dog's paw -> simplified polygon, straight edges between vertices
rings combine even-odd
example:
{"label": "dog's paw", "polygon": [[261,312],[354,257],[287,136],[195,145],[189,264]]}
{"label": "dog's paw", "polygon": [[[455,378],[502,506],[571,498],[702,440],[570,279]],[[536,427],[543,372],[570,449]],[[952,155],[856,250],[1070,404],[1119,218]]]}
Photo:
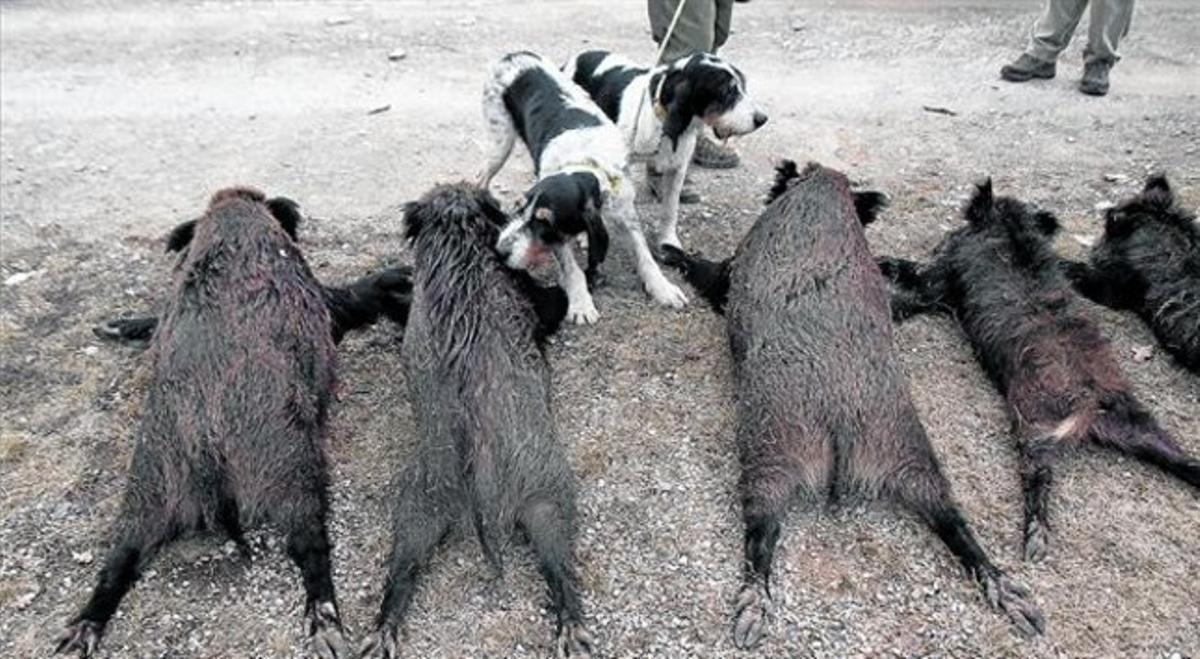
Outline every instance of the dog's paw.
{"label": "dog's paw", "polygon": [[647,291],[654,300],[661,305],[676,309],[681,309],[687,305],[688,299],[681,289],[663,277],[661,280],[656,282],[652,285],[647,285]]}
{"label": "dog's paw", "polygon": [[367,636],[359,647],[358,658],[363,659],[393,659],[398,656],[398,648],[399,644],[398,631],[395,627],[384,625]]}
{"label": "dog's paw", "polygon": [[307,617],[308,623],[309,635],[305,656],[311,659],[348,659],[351,655],[350,646],[345,636],[336,607],[331,601],[315,603]]}
{"label": "dog's paw", "polygon": [[599,312],[591,301],[587,299],[586,303],[579,303],[570,305],[567,312],[567,317],[568,321],[574,324],[594,324],[599,318]]}
{"label": "dog's paw", "polygon": [[55,654],[74,654],[80,658],[84,659],[94,656],[104,627],[99,623],[85,619],[73,622],[58,639],[55,650]]}
{"label": "dog's paw", "polygon": [[736,600],[733,636],[734,644],[741,649],[750,649],[756,646],[764,637],[770,617],[770,597],[763,585],[759,583],[745,584],[740,591]]}
{"label": "dog's paw", "polygon": [[1045,633],[1045,621],[1040,609],[1033,603],[1029,590],[1021,584],[1013,581],[1002,572],[996,571],[995,573],[981,577],[980,583],[991,607],[1004,611],[1010,620],[1025,636],[1031,637]]}
{"label": "dog's paw", "polygon": [[594,640],[590,632],[580,621],[564,623],[556,639],[556,657],[561,658],[571,658],[590,659],[594,650]]}
{"label": "dog's paw", "polygon": [[660,235],[659,238],[658,245],[660,250],[667,246],[682,250],[682,245],[677,234],[673,231]]}

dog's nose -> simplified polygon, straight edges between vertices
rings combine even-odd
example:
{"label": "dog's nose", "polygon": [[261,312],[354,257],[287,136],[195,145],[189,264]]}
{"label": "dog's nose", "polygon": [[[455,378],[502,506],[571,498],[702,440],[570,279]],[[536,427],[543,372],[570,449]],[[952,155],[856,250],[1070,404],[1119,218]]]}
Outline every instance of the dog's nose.
{"label": "dog's nose", "polygon": [[756,111],[753,116],[753,122],[756,129],[764,125],[768,120],[768,116],[764,113]]}

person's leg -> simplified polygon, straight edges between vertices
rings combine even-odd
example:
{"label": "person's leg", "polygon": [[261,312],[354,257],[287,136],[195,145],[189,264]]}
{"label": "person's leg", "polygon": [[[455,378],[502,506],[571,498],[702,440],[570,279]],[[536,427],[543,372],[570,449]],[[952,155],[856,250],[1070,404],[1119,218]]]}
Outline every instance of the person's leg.
{"label": "person's leg", "polygon": [[1048,0],[1045,11],[1032,29],[1031,41],[1025,53],[1039,60],[1053,62],[1069,43],[1087,5],[1089,0]]}
{"label": "person's leg", "polygon": [[[673,32],[670,37],[663,52],[662,62],[669,62],[699,52],[712,52],[714,43],[717,4],[714,0],[687,0]],[[661,45],[662,41],[666,36],[680,0],[648,0],[648,14],[654,40]]]}
{"label": "person's leg", "polygon": [[[693,157],[693,163],[701,167],[717,169],[724,169],[737,167],[741,162],[738,155],[733,149],[715,142],[708,137],[706,132],[702,132],[698,140],[696,151]],[[714,54],[726,43],[731,29],[731,22],[734,0],[715,0],[715,17],[713,46],[710,52]]]}
{"label": "person's leg", "polygon": [[1022,82],[1034,79],[1050,79],[1056,76],[1056,61],[1059,54],[1068,44],[1087,4],[1088,0],[1047,0],[1047,5],[1042,15],[1033,27],[1030,42],[1025,52],[1015,61],[1002,67],[1000,73],[1003,79],[1013,82]]}
{"label": "person's leg", "polygon": [[1114,64],[1119,58],[1117,50],[1119,42],[1128,32],[1133,14],[1134,0],[1092,0],[1088,38],[1088,44],[1084,52],[1085,62],[1101,60]]}
{"label": "person's leg", "polygon": [[1118,59],[1117,48],[1118,42],[1128,32],[1133,12],[1133,0],[1094,0],[1090,14],[1089,41],[1084,53],[1085,61],[1085,70],[1080,82],[1080,90],[1087,95],[1104,96],[1109,90],[1109,71]]}
{"label": "person's leg", "polygon": [[715,17],[714,36],[711,52],[714,54],[725,44],[729,36],[731,29],[731,23],[734,0],[717,0],[716,5]]}

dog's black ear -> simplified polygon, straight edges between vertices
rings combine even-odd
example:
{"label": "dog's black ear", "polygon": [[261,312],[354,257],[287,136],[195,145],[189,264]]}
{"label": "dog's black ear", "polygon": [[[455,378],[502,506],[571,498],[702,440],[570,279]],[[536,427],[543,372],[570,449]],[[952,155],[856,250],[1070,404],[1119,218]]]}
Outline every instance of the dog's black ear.
{"label": "dog's black ear", "polygon": [[1050,211],[1040,210],[1035,212],[1033,217],[1039,232],[1046,236],[1053,236],[1059,229],[1060,223],[1056,215]]}
{"label": "dog's black ear", "polygon": [[787,191],[789,185],[792,180],[799,178],[800,174],[797,165],[794,160],[784,159],[776,168],[776,174],[773,185],[767,195],[766,204],[769,205],[774,202],[777,198]]}
{"label": "dog's black ear", "polygon": [[588,259],[588,264],[585,272],[589,289],[590,290],[595,286],[598,269],[606,258],[609,246],[609,235],[604,224],[601,211],[589,200],[586,204],[583,216],[588,243],[587,255]]}
{"label": "dog's black ear", "polygon": [[664,134],[671,140],[673,149],[678,149],[678,139],[690,125],[696,114],[692,101],[693,91],[691,82],[679,70],[668,73],[659,93],[660,97],[658,101],[666,110],[666,117],[664,121]]}
{"label": "dog's black ear", "polygon": [[276,197],[267,200],[265,204],[273,216],[293,240],[297,240],[298,227],[302,219],[298,203],[286,197]]}
{"label": "dog's black ear", "polygon": [[192,240],[197,220],[190,220],[179,225],[172,230],[168,236],[167,241],[166,251],[171,252],[178,252],[183,250]]}
{"label": "dog's black ear", "polygon": [[875,221],[880,213],[889,205],[890,201],[886,194],[876,191],[857,191],[852,193],[856,214],[860,222],[864,226],[868,225]]}
{"label": "dog's black ear", "polygon": [[977,185],[975,193],[972,197],[966,209],[965,215],[968,222],[972,225],[984,224],[991,217],[994,203],[992,180],[989,176],[983,183]]}
{"label": "dog's black ear", "polygon": [[1174,194],[1165,175],[1161,174],[1157,174],[1149,178],[1146,183],[1142,196],[1145,201],[1150,204],[1161,209],[1167,209],[1174,205]]}

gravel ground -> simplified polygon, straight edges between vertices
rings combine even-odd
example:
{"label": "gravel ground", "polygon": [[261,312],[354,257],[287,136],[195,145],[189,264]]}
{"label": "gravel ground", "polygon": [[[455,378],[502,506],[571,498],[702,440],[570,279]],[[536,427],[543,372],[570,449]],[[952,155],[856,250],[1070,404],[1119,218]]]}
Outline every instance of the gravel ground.
{"label": "gravel ground", "polygon": [[[116,313],[147,310],[163,289],[169,267],[160,242],[168,228],[200,211],[212,190],[238,181],[297,198],[314,218],[302,229],[302,244],[320,277],[338,282],[408,257],[400,242],[397,206],[437,182],[472,174],[482,161],[478,97],[486,63],[507,50],[530,47],[557,58],[588,45],[613,48],[645,60],[652,56],[642,2],[106,2],[0,2],[0,282],[0,656],[42,656],[85,597],[107,545],[105,530],[116,509],[146,371],[141,352],[99,344],[88,327]],[[795,2],[761,0],[737,7],[728,56],[742,67],[773,120],[741,143],[744,168],[695,174],[706,203],[684,209],[683,242],[713,255],[727,253],[753,220],[776,158],[817,159],[891,192],[895,205],[868,235],[880,253],[923,256],[950,225],[972,182],[990,173],[999,188],[1054,208],[1065,222],[1060,250],[1075,256],[1099,229],[1095,207],[1133,192],[1148,171],[1168,170],[1184,203],[1200,207],[1200,44],[1195,35],[1200,9],[1193,0],[1141,3],[1108,98],[1085,98],[1075,91],[1081,45],[1072,46],[1056,80],[1013,87],[996,79],[997,67],[1018,52],[1038,4],[1035,0]],[[1177,482],[1110,453],[1087,452],[1063,464],[1055,496],[1056,530],[1049,560],[1033,567],[1019,561],[1020,498],[1015,454],[1002,407],[951,321],[919,318],[899,329],[896,340],[931,437],[979,536],[996,560],[1033,588],[1049,623],[1045,638],[1025,642],[985,604],[946,550],[913,518],[881,506],[851,506],[787,519],[777,562],[777,613],[761,656],[1198,656],[1200,647],[1200,497]],[[551,346],[560,428],[581,482],[579,556],[591,623],[604,656],[737,656],[728,635],[741,551],[729,369],[721,321],[698,303],[679,313],[656,308],[641,295],[625,254],[618,248],[609,263],[598,326],[566,329]],[[276,535],[254,533],[254,560],[246,564],[219,539],[203,536],[175,544],[153,563],[110,627],[101,655],[117,657],[289,657],[300,644],[301,587]],[[388,540],[388,479],[413,446],[414,430],[390,327],[381,327],[345,341],[340,402],[333,417],[335,578],[352,633],[365,633],[377,607]],[[455,542],[434,561],[406,625],[405,657],[545,656],[552,640],[544,593],[525,546],[510,547],[507,574],[493,578],[470,537]],[[1135,318],[1091,307],[1140,395],[1189,449],[1200,453],[1200,382],[1159,354],[1140,362],[1131,353],[1154,339]],[[500,192],[510,198],[530,182],[529,160],[521,155],[501,174]],[[957,116],[925,112],[921,106],[950,107]]]}

